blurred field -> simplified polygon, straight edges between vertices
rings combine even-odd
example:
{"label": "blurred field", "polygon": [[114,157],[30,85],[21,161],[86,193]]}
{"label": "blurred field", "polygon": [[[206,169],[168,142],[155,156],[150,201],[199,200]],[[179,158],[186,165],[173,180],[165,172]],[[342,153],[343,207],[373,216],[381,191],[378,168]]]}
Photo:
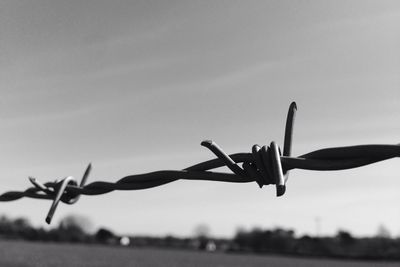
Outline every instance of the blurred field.
{"label": "blurred field", "polygon": [[150,249],[141,249],[127,248],[93,245],[93,246],[65,244],[35,243],[19,241],[6,241],[2,240],[0,243],[0,267],[16,266],[21,267],[25,266],[34,267],[61,266],[59,267],[70,266],[78,267],[133,266],[156,267],[161,266],[165,267],[198,266],[239,267],[292,266],[300,267],[304,266],[325,266],[329,267],[340,266],[399,266],[400,263],[349,261],[318,259],[309,259],[274,256],[246,255],[185,251]]}

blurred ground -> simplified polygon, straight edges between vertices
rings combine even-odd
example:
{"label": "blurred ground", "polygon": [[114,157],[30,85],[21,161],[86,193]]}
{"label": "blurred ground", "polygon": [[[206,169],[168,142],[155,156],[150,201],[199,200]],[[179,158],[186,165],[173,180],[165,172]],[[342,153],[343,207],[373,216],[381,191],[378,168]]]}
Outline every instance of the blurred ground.
{"label": "blurred ground", "polygon": [[94,245],[66,244],[43,243],[16,241],[10,241],[0,240],[0,266],[5,267],[21,267],[25,266],[34,267],[45,267],[50,266],[54,267],[73,266],[78,267],[82,266],[89,267],[94,266],[98,267],[107,266],[141,266],[145,267],[150,266],[154,267],[161,266],[165,267],[172,266],[191,266],[195,267],[200,266],[236,267],[250,266],[248,267],[281,266],[295,266],[299,267],[306,266],[326,266],[330,267],[339,266],[399,266],[399,262],[381,262],[351,261],[319,259],[307,259],[290,257],[251,255],[212,253],[189,251],[150,249],[139,249]]}

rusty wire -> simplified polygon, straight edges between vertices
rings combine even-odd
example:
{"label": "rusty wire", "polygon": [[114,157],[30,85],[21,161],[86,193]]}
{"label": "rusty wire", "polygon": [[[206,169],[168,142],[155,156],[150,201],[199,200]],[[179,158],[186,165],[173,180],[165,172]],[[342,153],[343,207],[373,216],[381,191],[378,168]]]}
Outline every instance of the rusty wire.
{"label": "rusty wire", "polygon": [[[223,182],[241,183],[256,182],[260,188],[266,185],[275,184],[277,197],[285,194],[289,171],[294,169],[317,170],[322,171],[350,169],[400,156],[400,145],[364,145],[328,148],[315,151],[296,157],[291,156],[293,129],[294,120],[297,109],[296,102],[290,104],[287,116],[285,131],[283,153],[274,141],[268,146],[253,145],[251,153],[226,154],[215,142],[208,140],[200,144],[212,151],[217,158],[196,164],[182,170],[164,170],[141,174],[127,176],[115,182],[107,182],[99,181],[86,184],[87,179],[91,169],[91,163],[87,168],[79,185],[73,177],[69,176],[60,181],[41,183],[36,178],[28,177],[33,186],[23,191],[11,191],[0,195],[0,201],[11,201],[26,197],[30,198],[54,200],[46,218],[46,222],[50,223],[59,202],[70,204],[76,203],[81,195],[98,195],[108,193],[115,190],[140,190],[160,186],[180,179],[191,180],[205,180]],[[224,166],[228,167],[233,172],[231,173],[209,171]]]}

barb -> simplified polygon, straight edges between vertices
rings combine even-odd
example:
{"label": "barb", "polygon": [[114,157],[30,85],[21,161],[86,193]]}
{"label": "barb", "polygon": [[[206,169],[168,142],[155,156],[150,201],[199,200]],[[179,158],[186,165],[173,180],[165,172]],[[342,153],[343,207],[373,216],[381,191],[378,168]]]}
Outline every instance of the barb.
{"label": "barb", "polygon": [[[86,184],[91,168],[91,163],[87,168],[79,185],[73,177],[67,177],[58,182],[49,182],[42,184],[37,179],[30,177],[29,181],[34,185],[24,191],[11,191],[0,195],[0,201],[12,201],[26,197],[31,198],[53,200],[52,205],[46,218],[46,222],[50,223],[54,213],[60,201],[67,204],[75,204],[81,195],[98,195],[108,193],[117,190],[140,190],[160,186],[180,179],[191,180],[206,180],[219,182],[242,183],[256,182],[261,189],[265,185],[275,184],[277,197],[285,194],[289,171],[295,169],[327,171],[355,168],[400,156],[400,145],[364,145],[327,148],[315,151],[296,157],[291,157],[294,118],[298,107],[294,101],[290,106],[287,116],[284,139],[283,154],[276,142],[271,142],[270,146],[253,145],[251,153],[226,154],[214,141],[204,141],[200,144],[207,148],[216,155],[216,158],[193,165],[182,170],[162,170],[149,173],[126,176],[115,182],[105,182],[99,181]],[[233,173],[215,172],[211,170],[224,166],[229,168]]]}

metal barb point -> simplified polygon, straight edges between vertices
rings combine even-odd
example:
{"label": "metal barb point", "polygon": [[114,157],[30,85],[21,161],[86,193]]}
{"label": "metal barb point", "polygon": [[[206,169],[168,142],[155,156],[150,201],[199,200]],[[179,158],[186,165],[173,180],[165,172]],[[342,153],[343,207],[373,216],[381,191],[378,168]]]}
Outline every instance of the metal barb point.
{"label": "metal barb point", "polygon": [[240,177],[244,177],[246,175],[244,170],[239,166],[237,165],[235,161],[218,146],[214,141],[210,140],[206,140],[201,142],[201,145],[207,148],[213,152],[219,159],[223,160],[227,167],[234,173]]}
{"label": "metal barb point", "polygon": [[43,184],[37,179],[33,177],[28,177],[29,181],[38,189],[43,192],[50,195],[51,193],[52,195],[53,191],[51,191],[48,187]]}
{"label": "metal barb point", "polygon": [[58,185],[58,187],[56,191],[56,194],[53,200],[53,202],[50,208],[45,220],[47,224],[50,224],[56,209],[63,195],[66,188],[69,183],[73,183],[77,184],[75,180],[72,176],[71,176],[64,178]]}
{"label": "metal barb point", "polygon": [[81,180],[80,187],[82,187],[86,184],[87,180],[92,168],[92,164],[90,163],[89,163],[85,171]]}
{"label": "metal barb point", "polygon": [[[281,155],[289,157],[291,156],[292,145],[293,139],[293,127],[296,113],[297,109],[297,105],[296,102],[292,102],[289,107],[286,122],[284,139],[283,154]],[[287,181],[289,176],[289,171],[285,170],[287,171],[284,171],[285,181]]]}
{"label": "metal barb point", "polygon": [[293,128],[297,107],[296,102],[292,102],[289,107],[286,121],[285,130],[284,141],[283,152],[283,156],[290,156],[291,154],[292,143],[293,135]]}
{"label": "metal barb point", "polygon": [[[82,177],[79,187],[82,188],[84,187],[87,181],[89,175],[91,171],[92,167],[91,163],[89,163]],[[76,195],[72,197],[65,202],[67,204],[73,204],[77,202],[80,198],[80,194],[74,194]]]}
{"label": "metal barb point", "polygon": [[276,143],[275,142],[271,142],[270,148],[271,146],[272,165],[272,169],[274,176],[276,187],[276,193],[278,197],[283,195],[285,192],[285,181],[282,169],[279,151],[279,149]]}

